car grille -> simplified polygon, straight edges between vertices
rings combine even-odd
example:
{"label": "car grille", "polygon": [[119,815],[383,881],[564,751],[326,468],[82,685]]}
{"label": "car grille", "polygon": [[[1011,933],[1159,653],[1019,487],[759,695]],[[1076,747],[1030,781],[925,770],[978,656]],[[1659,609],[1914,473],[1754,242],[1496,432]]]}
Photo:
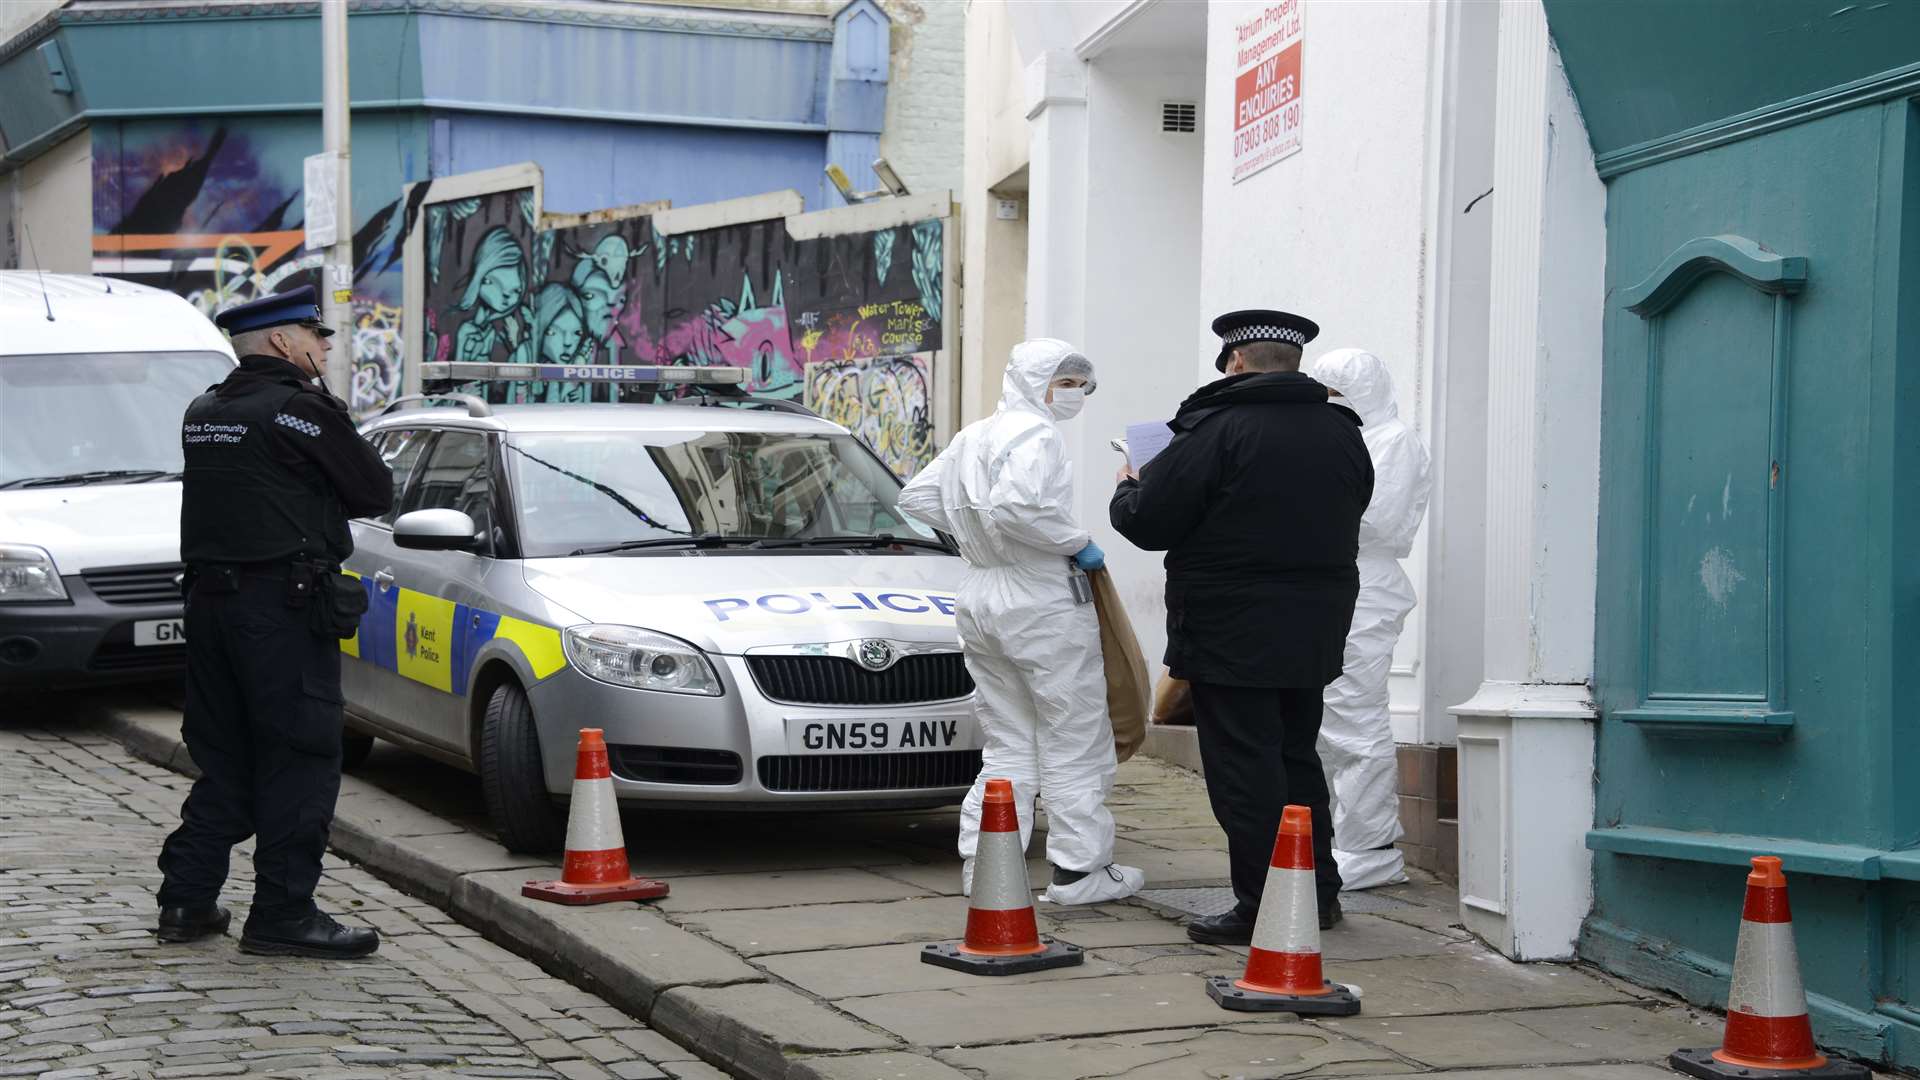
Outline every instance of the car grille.
{"label": "car grille", "polygon": [[615,745],[609,747],[610,769],[623,779],[646,782],[697,785],[733,785],[740,782],[743,772],[740,756],[730,751],[650,746]]}
{"label": "car grille", "polygon": [[181,589],[174,579],[184,570],[181,564],[171,563],[89,569],[82,572],[81,576],[91,591],[107,603],[125,605],[177,604],[183,599]]}
{"label": "car grille", "polygon": [[978,750],[856,754],[767,756],[758,760],[758,774],[763,786],[772,792],[835,792],[954,788],[971,786],[982,767],[982,753]]}
{"label": "car grille", "polygon": [[149,670],[160,672],[179,669],[187,663],[187,649],[185,645],[134,646],[130,641],[110,641],[101,643],[87,664],[90,670],[105,672]]}
{"label": "car grille", "polygon": [[845,658],[820,656],[749,656],[746,661],[760,690],[772,700],[790,703],[832,705],[895,705],[952,700],[968,696],[975,687],[959,652],[907,655],[885,671],[872,672]]}

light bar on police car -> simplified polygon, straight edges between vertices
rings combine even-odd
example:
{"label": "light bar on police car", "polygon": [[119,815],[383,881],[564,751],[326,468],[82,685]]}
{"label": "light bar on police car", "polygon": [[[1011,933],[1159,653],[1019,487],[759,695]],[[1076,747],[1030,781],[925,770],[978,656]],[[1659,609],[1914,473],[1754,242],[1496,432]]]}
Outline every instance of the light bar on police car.
{"label": "light bar on police car", "polygon": [[736,385],[746,382],[747,369],[742,367],[717,366],[542,365],[486,362],[430,362],[421,364],[421,380],[486,381],[535,380],[577,382]]}

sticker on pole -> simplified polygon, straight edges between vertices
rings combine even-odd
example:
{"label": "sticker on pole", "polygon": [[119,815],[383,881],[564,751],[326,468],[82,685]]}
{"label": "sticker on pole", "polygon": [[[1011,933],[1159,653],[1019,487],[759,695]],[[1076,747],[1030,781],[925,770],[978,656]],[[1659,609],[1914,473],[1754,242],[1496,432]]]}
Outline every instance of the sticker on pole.
{"label": "sticker on pole", "polygon": [[1235,25],[1236,76],[1234,90],[1233,182],[1237,183],[1302,149],[1302,106],[1303,38],[1301,0],[1283,0],[1261,8],[1258,14]]}
{"label": "sticker on pole", "polygon": [[338,240],[337,207],[338,154],[322,153],[304,158],[304,214],[305,246],[312,252],[333,246]]}

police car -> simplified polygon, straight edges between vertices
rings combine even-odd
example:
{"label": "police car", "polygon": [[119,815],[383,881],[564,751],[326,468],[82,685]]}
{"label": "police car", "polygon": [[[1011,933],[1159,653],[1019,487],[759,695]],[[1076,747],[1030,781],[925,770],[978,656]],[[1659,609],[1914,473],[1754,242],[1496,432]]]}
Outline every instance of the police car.
{"label": "police car", "polygon": [[952,614],[964,564],[944,538],[907,519],[895,505],[901,483],[847,430],[788,403],[756,402],[739,393],[740,368],[423,364],[425,380],[586,379],[701,392],[676,404],[490,404],[462,395],[400,400],[361,428],[394,471],[393,509],[381,519],[354,522],[355,552],[345,568],[362,580],[370,602],[357,636],[343,643],[349,763],[364,757],[374,735],[480,774],[489,813],[508,848],[534,852],[559,846],[580,728],[604,728],[617,797],[628,804],[809,809],[935,806],[959,801],[980,770],[980,741]]}

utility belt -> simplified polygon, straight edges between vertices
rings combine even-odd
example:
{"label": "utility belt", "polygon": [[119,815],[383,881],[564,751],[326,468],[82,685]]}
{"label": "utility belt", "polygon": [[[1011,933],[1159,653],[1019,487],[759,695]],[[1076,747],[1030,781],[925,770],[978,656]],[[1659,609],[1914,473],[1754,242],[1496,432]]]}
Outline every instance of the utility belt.
{"label": "utility belt", "polygon": [[202,563],[187,566],[183,591],[190,594],[197,590],[211,594],[239,592],[242,577],[282,583],[283,601],[289,609],[307,609],[312,631],[318,635],[344,639],[353,637],[358,631],[360,618],[368,609],[367,595],[358,579],[339,572],[335,564],[326,560],[289,559],[247,563]]}

